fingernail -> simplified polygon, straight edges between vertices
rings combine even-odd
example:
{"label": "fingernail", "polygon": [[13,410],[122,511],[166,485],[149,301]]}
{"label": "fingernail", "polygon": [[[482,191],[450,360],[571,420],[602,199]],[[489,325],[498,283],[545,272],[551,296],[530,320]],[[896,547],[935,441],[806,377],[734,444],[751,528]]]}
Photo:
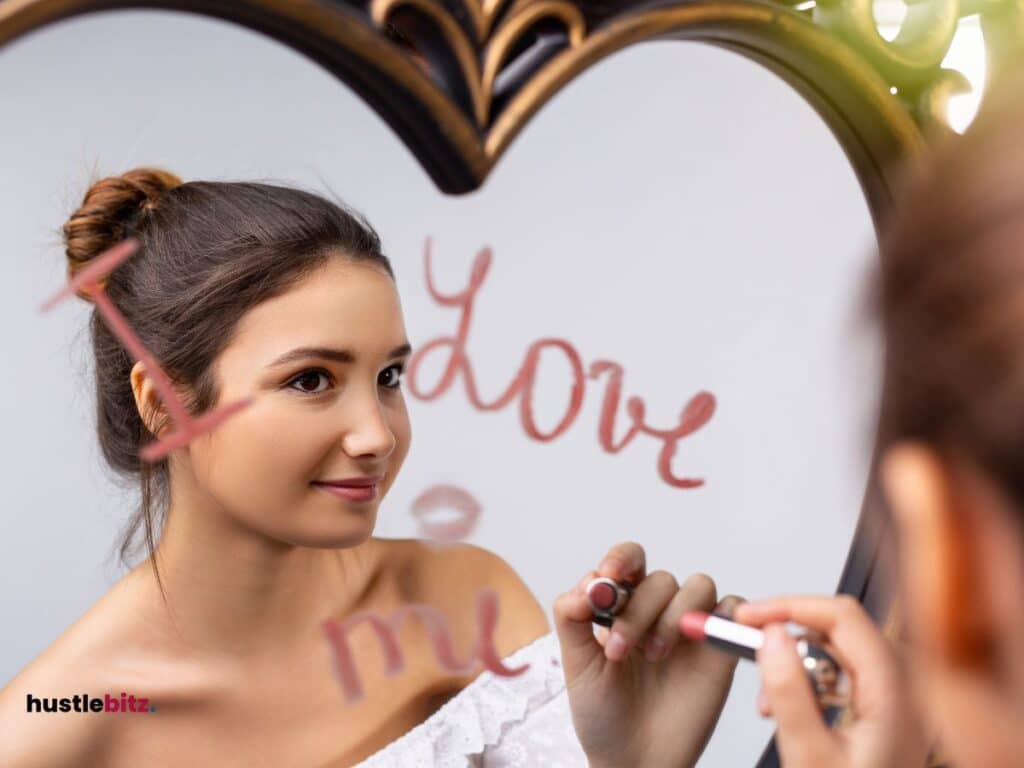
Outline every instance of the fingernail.
{"label": "fingernail", "polygon": [[606,657],[610,660],[618,661],[625,657],[627,650],[627,644],[624,638],[616,632],[612,632],[605,646]]}
{"label": "fingernail", "polygon": [[660,659],[665,648],[665,642],[659,636],[654,636],[649,638],[645,645],[645,656],[647,660],[653,662]]}

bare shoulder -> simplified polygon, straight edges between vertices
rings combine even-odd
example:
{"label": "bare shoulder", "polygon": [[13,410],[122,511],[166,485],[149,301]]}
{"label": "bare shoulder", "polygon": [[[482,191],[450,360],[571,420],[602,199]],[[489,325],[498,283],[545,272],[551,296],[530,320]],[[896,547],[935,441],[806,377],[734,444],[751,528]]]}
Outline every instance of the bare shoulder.
{"label": "bare shoulder", "polygon": [[514,568],[503,558],[490,550],[468,543],[440,546],[418,539],[391,540],[398,551],[409,601],[423,602],[436,607],[446,615],[455,618],[458,624],[476,629],[478,599],[483,589],[489,589],[497,595],[499,609],[498,623],[494,634],[495,648],[500,656],[504,657],[550,631],[547,615],[534,595]]}
{"label": "bare shoulder", "polygon": [[[41,653],[0,690],[0,729],[5,735],[0,741],[0,765],[16,765],[22,768],[76,766],[98,763],[105,737],[105,725],[110,720],[99,713],[83,710],[81,695],[86,693],[102,698],[96,667],[103,664],[102,660],[88,653],[88,627],[82,624],[84,617]],[[77,708],[73,700],[76,696],[79,702]]]}
{"label": "bare shoulder", "polygon": [[103,764],[114,733],[115,718],[97,709],[97,702],[104,702],[108,693],[120,703],[119,693],[160,694],[159,685],[170,686],[164,681],[175,676],[162,673],[156,661],[159,644],[140,629],[139,610],[127,577],[123,577],[30,663],[0,691],[0,731],[6,735],[0,741],[0,766],[75,766]]}

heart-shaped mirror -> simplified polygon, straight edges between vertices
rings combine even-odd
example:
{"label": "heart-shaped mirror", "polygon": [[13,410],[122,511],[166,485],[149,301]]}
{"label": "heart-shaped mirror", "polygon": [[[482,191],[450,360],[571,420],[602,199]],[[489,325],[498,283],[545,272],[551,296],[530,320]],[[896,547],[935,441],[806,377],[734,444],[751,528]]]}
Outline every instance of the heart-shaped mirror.
{"label": "heart-shaped mirror", "polygon": [[[413,448],[379,515],[374,536],[473,542],[508,561],[546,609],[619,540],[642,543],[651,568],[711,574],[722,593],[758,597],[790,592],[850,592],[884,622],[892,604],[880,574],[886,530],[871,472],[879,354],[859,302],[898,162],[920,153],[927,130],[942,130],[947,102],[965,82],[942,66],[961,21],[955,6],[935,0],[894,40],[878,34],[869,4],[681,3],[450,0],[173,2],[148,4],[207,16],[151,11],[88,13],[129,3],[0,1],[0,96],[5,104],[4,231],[10,234],[7,341],[11,354],[10,403],[43,397],[48,408],[12,408],[8,418],[19,441],[8,493],[15,534],[5,553],[5,604],[21,634],[8,638],[3,679],[11,678],[117,579],[116,565],[103,559],[139,491],[103,480],[95,447],[84,304],[40,316],[37,306],[65,281],[63,253],[48,239],[97,177],[155,164],[190,178],[273,179],[336,194],[372,221],[393,264],[413,353],[405,375]],[[742,665],[701,765],[775,764],[770,722],[756,717],[754,665]],[[15,575],[34,573],[30,591]]]}

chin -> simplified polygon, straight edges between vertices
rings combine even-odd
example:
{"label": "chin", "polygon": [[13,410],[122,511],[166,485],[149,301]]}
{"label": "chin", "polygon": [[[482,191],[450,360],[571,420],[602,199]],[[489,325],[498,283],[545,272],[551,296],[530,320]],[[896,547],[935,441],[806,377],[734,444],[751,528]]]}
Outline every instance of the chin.
{"label": "chin", "polygon": [[333,519],[315,527],[305,527],[301,530],[294,532],[294,536],[290,537],[294,543],[311,548],[332,549],[341,549],[354,547],[364,543],[372,536],[375,527],[376,513],[371,516],[354,519],[337,516]]}

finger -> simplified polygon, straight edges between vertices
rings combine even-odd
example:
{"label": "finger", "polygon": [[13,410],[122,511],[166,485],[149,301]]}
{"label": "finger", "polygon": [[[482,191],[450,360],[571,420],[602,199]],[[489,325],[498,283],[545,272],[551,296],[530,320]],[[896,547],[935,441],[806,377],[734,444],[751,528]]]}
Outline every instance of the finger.
{"label": "finger", "polygon": [[793,640],[780,624],[769,624],[765,629],[763,645],[757,652],[765,698],[778,726],[777,738],[782,764],[832,764],[828,760],[834,749],[832,737],[825,725]]}
{"label": "finger", "polygon": [[669,604],[677,592],[678,584],[673,575],[666,571],[660,570],[647,575],[635,588],[631,597],[625,608],[615,619],[611,628],[611,633],[604,648],[606,657],[612,661],[618,661],[627,657],[630,651],[638,645],[644,637],[656,624],[660,616]]}
{"label": "finger", "polygon": [[768,696],[765,695],[764,689],[758,690],[758,710],[763,718],[771,718],[771,708],[768,704]]}
{"label": "finger", "polygon": [[734,614],[737,607],[742,603],[747,602],[745,598],[735,595],[730,594],[722,598],[716,605],[713,610],[714,614],[722,616],[734,620]]}
{"label": "finger", "polygon": [[826,635],[832,644],[855,666],[877,663],[892,656],[892,648],[859,602],[848,595],[832,596],[787,596],[761,601],[744,603],[736,608],[735,617],[737,621],[754,626],[791,621]]}
{"label": "finger", "polygon": [[695,610],[710,611],[715,604],[717,591],[715,583],[711,577],[701,572],[689,576],[679,588],[659,617],[654,628],[649,632],[644,644],[645,656],[649,661],[657,661],[668,656],[680,641],[681,635],[679,629],[680,619],[685,612]]}
{"label": "finger", "polygon": [[555,628],[560,644],[563,669],[567,683],[571,683],[593,664],[605,655],[602,646],[595,637],[592,621],[592,610],[586,595],[574,589],[558,596],[553,605],[553,615]]}
{"label": "finger", "polygon": [[849,595],[786,595],[768,599],[744,602],[741,607],[737,607],[736,618],[743,623],[758,625],[788,620],[798,621],[808,627],[827,633],[831,631],[838,622],[843,603],[851,603],[855,606],[860,607],[859,603]]}
{"label": "finger", "polygon": [[825,634],[838,656],[837,661],[855,680],[858,708],[867,711],[882,705],[888,700],[897,668],[896,658],[891,645],[858,601],[847,595],[833,596],[788,596],[755,603],[745,603],[737,607],[735,614],[738,621],[756,626],[783,621],[793,621],[808,628]]}
{"label": "finger", "polygon": [[643,580],[646,574],[646,555],[642,546],[634,542],[624,542],[614,546],[608,551],[598,567],[599,575],[614,579],[621,582],[625,582],[635,586]]}
{"label": "finger", "polygon": [[574,588],[574,591],[580,594],[586,594],[586,588],[589,583],[599,575],[596,570],[591,570],[581,578]]}

